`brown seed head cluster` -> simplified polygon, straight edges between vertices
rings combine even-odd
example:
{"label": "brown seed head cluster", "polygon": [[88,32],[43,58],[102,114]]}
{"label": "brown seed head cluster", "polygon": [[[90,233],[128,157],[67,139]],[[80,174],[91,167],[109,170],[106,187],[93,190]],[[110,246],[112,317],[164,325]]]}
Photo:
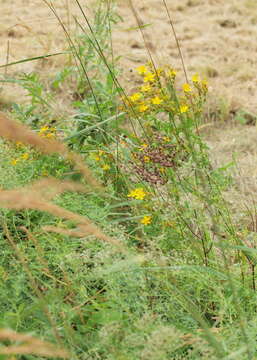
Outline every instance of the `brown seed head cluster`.
{"label": "brown seed head cluster", "polygon": [[168,179],[165,173],[165,168],[171,168],[176,169],[179,165],[179,161],[186,159],[187,155],[183,144],[173,144],[164,140],[165,137],[155,133],[152,144],[145,147],[139,151],[132,153],[135,161],[131,162],[135,171],[140,177],[143,180],[148,182],[152,184],[160,184],[162,185],[166,183]]}

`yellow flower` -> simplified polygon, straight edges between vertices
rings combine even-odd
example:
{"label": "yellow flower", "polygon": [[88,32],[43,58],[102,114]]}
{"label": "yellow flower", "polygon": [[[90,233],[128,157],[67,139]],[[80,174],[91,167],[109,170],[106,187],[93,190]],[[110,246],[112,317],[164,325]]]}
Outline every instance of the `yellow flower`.
{"label": "yellow flower", "polygon": [[29,158],[29,154],[28,153],[24,153],[21,157],[23,160],[27,160]]}
{"label": "yellow flower", "polygon": [[141,75],[147,73],[147,67],[144,65],[139,66],[137,69],[136,67],[137,72]]}
{"label": "yellow flower", "polygon": [[110,170],[110,166],[108,164],[104,164],[102,167],[103,170],[106,171]]}
{"label": "yellow flower", "polygon": [[151,101],[154,105],[158,105],[162,103],[163,101],[160,97],[156,96],[155,97],[151,99]]}
{"label": "yellow flower", "polygon": [[136,93],[132,94],[129,98],[132,102],[134,102],[140,99],[142,95],[139,93]]}
{"label": "yellow flower", "polygon": [[145,143],[143,144],[142,144],[139,150],[140,151],[142,151],[148,147],[149,146]]}
{"label": "yellow flower", "polygon": [[166,136],[164,136],[163,139],[165,142],[169,142],[170,140],[170,138]]}
{"label": "yellow flower", "polygon": [[167,76],[173,78],[175,78],[177,73],[174,69],[169,69],[167,72]]}
{"label": "yellow flower", "polygon": [[186,84],[183,84],[183,91],[186,92],[191,92],[192,90],[189,84],[188,83],[184,83]]}
{"label": "yellow flower", "polygon": [[188,106],[186,105],[181,105],[180,108],[180,113],[184,113],[188,111]]}
{"label": "yellow flower", "polygon": [[23,146],[23,143],[19,141],[18,141],[15,143],[17,147],[19,147]]}
{"label": "yellow flower", "polygon": [[144,162],[149,162],[150,161],[150,157],[148,156],[144,156],[143,158]]}
{"label": "yellow flower", "polygon": [[153,82],[155,79],[155,74],[150,72],[146,73],[146,74],[144,78],[144,82]]}
{"label": "yellow flower", "polygon": [[130,192],[127,196],[130,197],[135,198],[137,200],[144,200],[144,199],[146,195],[146,193],[143,188],[137,188],[131,191]]}
{"label": "yellow flower", "polygon": [[13,166],[17,165],[18,161],[18,159],[13,159],[12,158],[11,163]]}
{"label": "yellow flower", "polygon": [[192,81],[195,82],[199,82],[200,81],[198,73],[194,74],[192,77]]}
{"label": "yellow flower", "polygon": [[138,109],[140,113],[141,112],[145,112],[148,108],[148,105],[143,104],[141,105],[140,105]]}
{"label": "yellow flower", "polygon": [[48,138],[52,138],[56,135],[53,133],[48,133],[44,136]]}
{"label": "yellow flower", "polygon": [[148,84],[146,85],[142,85],[141,87],[141,91],[144,92],[149,92],[151,90],[151,86]]}
{"label": "yellow flower", "polygon": [[43,126],[45,127],[41,127],[39,133],[41,134],[49,130],[49,127],[47,126]]}
{"label": "yellow flower", "polygon": [[96,161],[100,161],[100,157],[98,155],[94,155],[94,160]]}
{"label": "yellow flower", "polygon": [[144,216],[140,221],[140,223],[144,225],[148,225],[151,224],[152,220],[152,216]]}

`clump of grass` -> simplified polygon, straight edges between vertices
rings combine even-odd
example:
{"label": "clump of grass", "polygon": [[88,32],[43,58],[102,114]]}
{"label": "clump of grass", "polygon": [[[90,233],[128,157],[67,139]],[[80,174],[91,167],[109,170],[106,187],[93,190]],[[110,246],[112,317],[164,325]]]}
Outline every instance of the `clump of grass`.
{"label": "clump of grass", "polygon": [[[12,330],[6,329],[0,329],[0,341],[7,341],[17,343],[17,345],[11,345],[4,347],[0,347],[0,354],[9,356],[14,355],[31,355],[42,356],[48,358],[56,357],[57,358],[61,358],[65,359],[70,357],[70,355],[67,351],[62,349],[58,349],[55,345],[38,339],[32,336],[25,334],[18,333]],[[12,359],[16,359],[13,356]]]}

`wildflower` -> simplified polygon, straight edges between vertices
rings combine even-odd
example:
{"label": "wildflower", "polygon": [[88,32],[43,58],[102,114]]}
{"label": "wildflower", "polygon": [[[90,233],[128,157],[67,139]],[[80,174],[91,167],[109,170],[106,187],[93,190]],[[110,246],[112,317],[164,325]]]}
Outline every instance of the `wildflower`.
{"label": "wildflower", "polygon": [[146,193],[143,188],[137,188],[131,191],[130,192],[130,193],[126,196],[131,197],[137,200],[144,200],[144,199],[146,195]]}
{"label": "wildflower", "polygon": [[199,80],[199,76],[197,73],[192,76],[192,81],[197,83],[201,80]]}
{"label": "wildflower", "polygon": [[49,138],[53,138],[55,135],[56,134],[50,132],[46,134],[45,137]]}
{"label": "wildflower", "polygon": [[18,141],[15,143],[17,147],[22,147],[23,145],[23,143],[19,141]]}
{"label": "wildflower", "polygon": [[146,73],[146,74],[144,78],[144,82],[153,82],[155,79],[155,74],[150,72]]}
{"label": "wildflower", "polygon": [[29,154],[28,153],[24,153],[21,157],[23,160],[27,160],[29,158]]}
{"label": "wildflower", "polygon": [[161,68],[157,69],[156,70],[157,76],[159,76],[163,73],[163,69]]}
{"label": "wildflower", "polygon": [[141,94],[139,93],[135,93],[133,94],[128,98],[133,102],[134,102],[140,99],[141,98]]}
{"label": "wildflower", "polygon": [[94,160],[96,161],[100,161],[100,157],[99,156],[95,154],[93,157]]}
{"label": "wildflower", "polygon": [[13,166],[17,165],[18,161],[18,159],[13,159],[12,158],[11,163]]}
{"label": "wildflower", "polygon": [[188,106],[186,105],[181,105],[180,108],[180,113],[184,113],[188,111]]}
{"label": "wildflower", "polygon": [[163,136],[163,140],[166,142],[169,142],[170,140],[170,138],[166,136]]}
{"label": "wildflower", "polygon": [[144,162],[149,162],[150,161],[150,157],[148,156],[144,156],[143,158]]}
{"label": "wildflower", "polygon": [[161,173],[165,173],[166,171],[164,167],[161,167],[160,170]]}
{"label": "wildflower", "polygon": [[110,170],[110,166],[108,164],[104,164],[102,167],[103,170],[106,171]]}
{"label": "wildflower", "polygon": [[147,72],[147,67],[144,65],[142,65],[137,68],[136,69],[137,71],[140,75],[148,73]]}
{"label": "wildflower", "polygon": [[45,127],[41,127],[39,131],[40,134],[42,134],[50,129],[49,128],[48,126],[43,126]]}
{"label": "wildflower", "polygon": [[163,101],[160,97],[156,96],[155,97],[151,99],[151,100],[154,105],[158,105],[162,103]]}
{"label": "wildflower", "polygon": [[206,91],[208,91],[208,84],[207,80],[202,80],[201,84],[202,84],[203,89]]}
{"label": "wildflower", "polygon": [[148,147],[149,146],[145,143],[143,144],[142,144],[139,150],[140,151],[142,151]]}
{"label": "wildflower", "polygon": [[141,104],[138,109],[140,113],[141,112],[145,112],[148,108],[148,105],[142,104]]}
{"label": "wildflower", "polygon": [[141,87],[141,91],[144,92],[149,92],[151,90],[151,86],[148,84],[146,85],[142,85]]}
{"label": "wildflower", "polygon": [[186,84],[183,84],[183,91],[187,93],[187,92],[191,92],[192,90],[189,84],[188,83],[184,83]]}
{"label": "wildflower", "polygon": [[177,73],[174,69],[169,69],[167,72],[167,76],[173,78],[175,78]]}
{"label": "wildflower", "polygon": [[144,225],[148,225],[151,224],[152,220],[152,216],[144,216],[140,221],[140,223]]}

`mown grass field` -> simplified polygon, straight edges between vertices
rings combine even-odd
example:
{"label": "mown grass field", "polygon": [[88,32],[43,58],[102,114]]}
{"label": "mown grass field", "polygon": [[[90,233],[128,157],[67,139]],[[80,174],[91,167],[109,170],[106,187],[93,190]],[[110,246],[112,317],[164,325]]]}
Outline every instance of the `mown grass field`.
{"label": "mown grass field", "polygon": [[[152,45],[149,33],[150,25],[140,16],[159,9],[154,6],[137,8],[130,0],[123,6],[118,2],[97,0],[89,10],[81,1],[64,2],[63,6],[43,1],[46,11],[59,26],[60,48],[54,51],[50,45],[43,55],[32,49],[24,60],[12,58],[10,43],[7,48],[1,74],[0,153],[0,244],[0,359],[79,359],[84,360],[257,359],[256,342],[256,255],[255,150],[256,114],[254,110],[254,96],[244,103],[233,102],[219,87],[216,77],[225,70],[217,64],[208,67],[204,59],[202,66],[187,64],[188,48],[185,58],[157,59],[159,50]],[[177,55],[183,48],[179,30],[173,33],[172,10],[188,17],[190,8],[193,13],[191,31],[197,15],[195,9],[201,1],[167,5],[165,32],[177,46]],[[240,14],[255,8],[254,2],[235,3],[224,10],[222,26],[233,30],[234,42],[241,29]],[[247,71],[245,97],[252,93],[255,75]],[[235,84],[241,84],[239,74],[230,72],[225,75]],[[122,58],[118,50],[125,38],[126,31],[131,54],[124,43]],[[134,39],[136,45],[130,42],[132,32],[137,30],[143,40]],[[210,15],[209,25],[217,18],[204,6],[201,11]],[[226,16],[233,7],[234,18],[228,23]],[[252,12],[248,30],[252,30],[255,16]],[[131,20],[126,19],[125,9],[131,9]],[[15,26],[10,36],[16,38],[19,31]],[[219,1],[208,4],[218,9]],[[0,6],[9,13],[4,1]],[[147,55],[142,57],[141,48]],[[123,32],[117,35],[122,25]]]}

